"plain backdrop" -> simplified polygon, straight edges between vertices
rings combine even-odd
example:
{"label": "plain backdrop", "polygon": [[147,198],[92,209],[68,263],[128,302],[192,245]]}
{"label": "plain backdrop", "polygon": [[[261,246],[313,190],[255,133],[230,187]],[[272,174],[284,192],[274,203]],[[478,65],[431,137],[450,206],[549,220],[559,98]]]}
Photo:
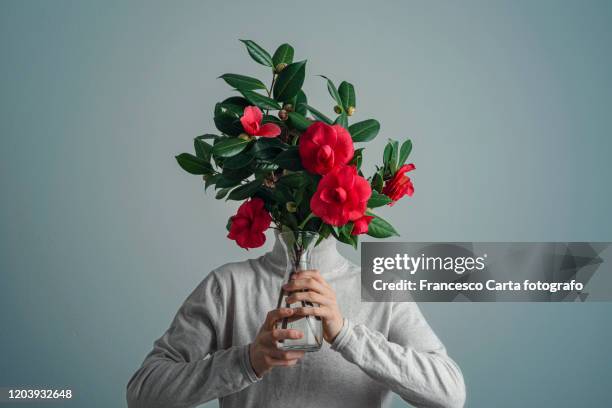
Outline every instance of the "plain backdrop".
{"label": "plain backdrop", "polygon": [[[213,105],[233,93],[217,76],[229,72],[258,76],[267,81],[268,71],[250,60],[238,38],[253,39],[271,51],[284,41],[294,45],[297,59],[309,59],[305,88],[313,104],[331,113],[332,103],[319,74],[354,83],[357,94],[356,121],[376,117],[382,124],[380,136],[368,146],[364,166],[369,170],[379,161],[386,138],[413,138],[416,194],[383,213],[409,241],[612,241],[610,172],[612,99],[611,52],[612,3],[608,1],[310,1],[218,1],[136,2],[16,1],[0,0],[0,192],[0,386],[69,387],[76,393],[74,406],[124,407],[125,384],[190,291],[217,265],[263,254],[270,246],[246,252],[225,238],[225,225],[238,203],[213,200],[198,177],[183,173],[173,156],[192,149],[192,137],[213,130]],[[446,304],[422,304],[425,315],[463,371],[468,386],[468,407],[599,407],[609,404],[612,352],[611,304]],[[359,253],[343,246],[342,253],[358,263]],[[398,398],[393,407],[405,406]]]}

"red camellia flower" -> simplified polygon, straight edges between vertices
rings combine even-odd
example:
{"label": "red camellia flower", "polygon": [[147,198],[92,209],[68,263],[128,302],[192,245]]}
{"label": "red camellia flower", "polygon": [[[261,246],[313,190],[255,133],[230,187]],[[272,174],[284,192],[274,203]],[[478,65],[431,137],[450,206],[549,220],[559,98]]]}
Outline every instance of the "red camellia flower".
{"label": "red camellia flower", "polygon": [[323,177],[319,183],[317,190],[311,199],[310,203],[312,211],[315,215],[321,218],[325,223],[336,226],[341,226],[350,221],[355,221],[363,217],[367,206],[367,202],[371,195],[371,189],[370,185],[366,179],[358,175],[356,167],[347,165],[337,167]]}
{"label": "red camellia flower", "polygon": [[240,121],[246,133],[252,136],[258,136],[271,138],[280,135],[281,131],[280,127],[278,125],[271,123],[262,124],[263,115],[261,110],[256,106],[246,106],[243,115],[240,119]]}
{"label": "red camellia flower", "polygon": [[388,204],[391,206],[397,201],[405,195],[412,196],[414,192],[414,187],[411,179],[404,174],[415,169],[415,164],[408,164],[402,166],[391,179],[386,182],[382,191],[387,196],[392,199],[392,202]]}
{"label": "red camellia flower", "polygon": [[328,173],[337,166],[346,164],[353,158],[354,150],[352,139],[348,131],[339,125],[328,125],[322,122],[315,122],[309,126],[305,132],[300,136],[299,143],[299,152],[302,164],[307,170],[313,173],[324,175]]}
{"label": "red camellia flower", "polygon": [[238,210],[236,215],[231,218],[231,224],[228,238],[236,241],[239,246],[246,249],[259,247],[263,245],[266,239],[264,232],[270,226],[272,219],[270,215],[264,208],[264,201],[259,198],[252,198],[241,205]]}
{"label": "red camellia flower", "polygon": [[352,230],[351,233],[353,235],[358,235],[363,234],[368,232],[368,230],[369,224],[374,217],[372,216],[365,215],[360,218],[354,221],[354,225]]}

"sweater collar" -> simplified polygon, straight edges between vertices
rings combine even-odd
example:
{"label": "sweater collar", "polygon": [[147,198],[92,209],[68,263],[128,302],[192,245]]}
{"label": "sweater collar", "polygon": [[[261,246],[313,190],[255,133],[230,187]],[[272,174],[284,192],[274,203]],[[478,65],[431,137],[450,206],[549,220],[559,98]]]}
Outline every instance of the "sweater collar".
{"label": "sweater collar", "polygon": [[[337,241],[334,237],[329,237],[320,242],[312,251],[312,266],[320,271],[324,278],[330,278],[340,275],[346,268],[348,261],[337,251]],[[263,256],[264,261],[271,270],[276,273],[284,276],[286,271],[287,258],[285,249],[276,230],[274,235],[275,241],[272,250]]]}

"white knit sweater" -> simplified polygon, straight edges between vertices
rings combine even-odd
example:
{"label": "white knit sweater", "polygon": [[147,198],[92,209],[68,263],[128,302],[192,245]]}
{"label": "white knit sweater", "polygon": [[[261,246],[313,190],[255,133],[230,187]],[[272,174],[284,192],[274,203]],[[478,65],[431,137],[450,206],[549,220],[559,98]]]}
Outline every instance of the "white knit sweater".
{"label": "white knit sweater", "polygon": [[268,311],[275,308],[285,271],[285,256],[278,240],[272,251],[257,259],[224,265],[210,273],[185,301],[166,333],[154,343],[154,347],[126,387],[129,408],[193,407],[214,399],[219,399],[221,407],[236,408],[256,407],[369,408],[385,406],[393,391],[416,407],[462,407],[465,400],[465,387],[460,369],[447,355],[444,347],[429,326],[415,303],[367,303],[360,300],[360,269],[337,253],[335,240],[328,239],[316,247],[314,259],[323,276],[335,290],[340,308],[345,318],[344,327],[331,346],[325,344],[320,351],[306,354],[296,367],[274,369],[261,379],[257,378],[249,362],[248,345],[255,337]]}

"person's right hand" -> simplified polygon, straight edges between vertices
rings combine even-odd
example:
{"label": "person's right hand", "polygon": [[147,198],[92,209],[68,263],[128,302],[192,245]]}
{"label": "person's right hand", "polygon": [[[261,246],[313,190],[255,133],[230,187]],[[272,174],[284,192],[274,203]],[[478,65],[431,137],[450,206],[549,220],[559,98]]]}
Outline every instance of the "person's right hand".
{"label": "person's right hand", "polygon": [[290,308],[280,308],[270,311],[267,315],[266,319],[259,331],[257,336],[253,342],[249,345],[249,355],[251,364],[256,374],[260,378],[274,367],[286,367],[295,365],[304,355],[304,351],[284,351],[277,348],[277,341],[285,339],[298,339],[303,337],[303,333],[297,330],[291,329],[275,329],[275,323],[283,318],[292,316],[294,311]]}

